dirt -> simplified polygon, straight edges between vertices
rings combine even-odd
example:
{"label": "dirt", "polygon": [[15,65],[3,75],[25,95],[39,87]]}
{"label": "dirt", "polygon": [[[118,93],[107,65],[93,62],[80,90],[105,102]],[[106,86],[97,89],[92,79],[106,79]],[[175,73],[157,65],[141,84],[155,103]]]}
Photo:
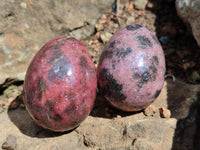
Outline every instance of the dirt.
{"label": "dirt", "polygon": [[[191,33],[177,15],[175,7],[175,1],[159,0],[150,0],[147,5],[145,10],[136,10],[132,1],[126,1],[122,4],[117,3],[113,5],[113,9],[107,12],[101,16],[98,22],[95,26],[95,33],[80,41],[88,48],[96,67],[103,48],[111,35],[115,33],[120,28],[128,24],[133,23],[143,24],[155,33],[162,45],[165,54],[166,62],[166,81],[164,89],[158,99],[144,111],[129,113],[122,112],[110,106],[108,102],[97,92],[96,102],[90,116],[76,129],[70,132],[59,134],[44,130],[33,123],[27,114],[23,102],[22,97],[23,81],[7,79],[0,87],[0,115],[7,115],[8,125],[13,126],[14,134],[20,131],[20,135],[8,135],[4,133],[5,139],[2,145],[2,149],[20,149],[19,145],[23,138],[27,141],[23,135],[27,135],[29,140],[35,137],[39,139],[43,138],[43,140],[38,141],[34,139],[35,145],[47,142],[54,141],[56,137],[59,141],[48,149],[64,149],[66,145],[55,145],[62,141],[61,137],[68,139],[67,144],[70,144],[70,140],[76,139],[68,148],[79,149],[77,148],[88,149],[158,149],[175,150],[198,149],[200,141],[200,118],[199,114],[200,110],[200,96],[199,92],[200,88],[200,63],[199,59],[200,55],[200,49],[191,34]],[[16,113],[21,113],[21,117],[24,117],[25,119],[20,118]],[[135,120],[145,120],[141,124]],[[167,145],[161,142],[166,141]],[[69,139],[69,135],[74,138]],[[22,142],[22,145],[28,146]],[[115,9],[116,4],[118,9]],[[154,135],[161,135],[161,137]]]}

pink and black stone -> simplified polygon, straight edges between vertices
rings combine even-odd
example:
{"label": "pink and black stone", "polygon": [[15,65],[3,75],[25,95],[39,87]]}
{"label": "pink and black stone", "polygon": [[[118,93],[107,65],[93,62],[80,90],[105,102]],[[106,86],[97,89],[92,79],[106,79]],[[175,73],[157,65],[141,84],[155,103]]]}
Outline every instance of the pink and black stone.
{"label": "pink and black stone", "polygon": [[160,93],[164,83],[165,65],[165,59],[163,51],[161,46],[157,38],[150,30],[143,26],[138,24],[132,24],[134,25],[129,25],[121,29],[113,35],[106,45],[101,55],[98,66],[97,73],[98,89],[107,99],[113,106],[124,111],[138,111],[143,109],[153,102]]}
{"label": "pink and black stone", "polygon": [[51,40],[41,48],[41,50],[36,54],[31,63],[27,71],[25,79],[24,88],[24,102],[27,109],[32,119],[39,125],[50,130],[60,132],[67,131],[72,129],[78,126],[89,114],[93,106],[96,95],[97,82],[95,68],[92,60],[86,48],[77,40],[73,38],[68,38],[65,36],[61,36]]}

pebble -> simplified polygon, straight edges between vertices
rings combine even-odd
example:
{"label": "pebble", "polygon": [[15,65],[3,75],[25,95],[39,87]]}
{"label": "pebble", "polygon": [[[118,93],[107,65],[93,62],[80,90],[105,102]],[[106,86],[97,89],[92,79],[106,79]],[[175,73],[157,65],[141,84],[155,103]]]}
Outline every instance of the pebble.
{"label": "pebble", "polygon": [[145,10],[146,6],[148,1],[146,0],[134,0],[134,5],[136,9],[141,10]]}
{"label": "pebble", "polygon": [[149,1],[147,5],[146,6],[147,9],[155,10],[159,10],[161,8],[159,6]]}
{"label": "pebble", "polygon": [[96,24],[95,27],[97,31],[100,31],[104,29],[103,24]]}
{"label": "pebble", "polygon": [[101,33],[100,38],[104,44],[107,43],[112,36],[112,34],[108,32],[106,32],[102,34]]}
{"label": "pebble", "polygon": [[156,107],[154,105],[150,105],[144,110],[144,114],[147,116],[154,116],[156,112]]}
{"label": "pebble", "polygon": [[26,7],[27,9],[27,4],[25,2],[21,2],[20,5],[21,7],[25,9]]}
{"label": "pebble", "polygon": [[118,118],[122,118],[123,117],[119,115],[115,116]]}
{"label": "pebble", "polygon": [[5,150],[15,150],[17,146],[17,141],[16,143],[17,139],[14,135],[9,134],[11,135],[8,135],[8,136],[5,141],[2,145],[2,149]]}
{"label": "pebble", "polygon": [[131,16],[132,17],[128,17],[126,23],[127,24],[134,24],[135,20],[135,17]]}
{"label": "pebble", "polygon": [[101,24],[105,24],[107,21],[104,19],[100,19],[99,22]]}
{"label": "pebble", "polygon": [[158,110],[160,110],[160,113],[161,117],[166,118],[170,118],[171,116],[171,111],[170,110],[163,107],[162,107]]}
{"label": "pebble", "polygon": [[75,38],[79,40],[82,39],[83,39],[91,35],[95,32],[95,28],[91,25],[88,25],[84,27],[73,31],[69,33],[70,36]]}
{"label": "pebble", "polygon": [[200,76],[198,72],[197,71],[193,71],[192,75],[191,76],[191,80],[194,82],[198,81],[199,79],[200,81]]}

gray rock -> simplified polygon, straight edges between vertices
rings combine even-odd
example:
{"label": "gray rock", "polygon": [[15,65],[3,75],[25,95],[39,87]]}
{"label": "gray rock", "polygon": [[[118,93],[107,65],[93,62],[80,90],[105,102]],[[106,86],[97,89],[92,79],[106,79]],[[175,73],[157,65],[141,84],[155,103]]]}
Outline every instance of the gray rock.
{"label": "gray rock", "polygon": [[83,38],[85,38],[91,35],[95,32],[95,29],[93,25],[86,25],[88,26],[84,26],[84,27],[80,29],[74,30],[72,32],[71,31],[69,35],[71,36],[69,37],[73,37],[79,40]]}
{"label": "gray rock", "polygon": [[0,86],[6,78],[16,78],[22,80],[24,79],[27,67],[35,54],[46,42],[56,36],[63,35],[75,36],[79,39],[85,38],[93,34],[94,30],[94,25],[100,16],[106,11],[110,8],[114,0],[103,0],[99,1],[89,0],[85,0],[77,1],[79,0],[67,1],[60,0],[54,1],[55,0],[32,1],[24,0],[23,2],[19,0],[1,0],[0,3],[0,66]]}
{"label": "gray rock", "polygon": [[148,0],[133,0],[135,8],[139,10],[144,10],[146,7]]}
{"label": "gray rock", "polygon": [[162,120],[164,119],[155,119],[157,120],[147,118],[143,120],[141,120],[139,121],[134,124],[129,126],[127,130],[127,132],[128,136],[132,138],[134,141],[134,147],[139,150],[141,149],[145,149],[151,150],[160,149],[161,146],[163,150],[168,150],[172,144],[173,142],[173,138],[174,130],[176,126],[176,121],[175,119],[167,120],[169,119]]}
{"label": "gray rock", "polygon": [[177,12],[180,17],[192,31],[192,33],[198,44],[200,47],[200,28],[199,24],[200,20],[200,1],[198,0],[176,0],[176,4]]}
{"label": "gray rock", "polygon": [[17,141],[16,143],[17,139],[14,135],[11,134],[7,136],[9,137],[6,138],[6,140],[2,145],[2,149],[5,150],[15,150],[17,146]]}
{"label": "gray rock", "polygon": [[[41,149],[41,150],[46,149],[53,150],[57,149],[62,150],[80,149],[86,150],[90,149],[112,150],[118,149],[121,150],[125,149],[130,150],[161,150],[192,150],[199,146],[200,125],[199,127],[200,118],[199,114],[200,110],[200,85],[192,85],[184,83],[178,80],[174,81],[171,79],[166,79],[163,89],[157,99],[153,103],[155,114],[152,116],[145,116],[143,112],[126,113],[113,109],[106,103],[104,97],[98,96],[92,113],[76,129],[68,132],[60,133],[51,132],[40,127],[33,122],[24,107],[22,99],[24,97],[20,96],[11,102],[5,112],[0,113],[0,146],[5,149],[9,149],[10,148],[18,150],[26,149],[30,150]],[[173,118],[161,118],[159,114],[159,108],[163,108],[162,107],[170,110]],[[15,102],[15,107],[12,106]]]}
{"label": "gray rock", "polygon": [[126,23],[127,25],[132,24],[136,23],[135,22],[135,17],[131,16],[129,18],[128,16]]}

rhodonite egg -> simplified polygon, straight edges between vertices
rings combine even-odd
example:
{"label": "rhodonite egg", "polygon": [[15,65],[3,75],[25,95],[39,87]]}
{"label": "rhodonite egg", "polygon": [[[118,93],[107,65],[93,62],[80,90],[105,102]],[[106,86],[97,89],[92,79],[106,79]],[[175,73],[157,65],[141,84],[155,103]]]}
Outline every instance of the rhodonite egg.
{"label": "rhodonite egg", "polygon": [[126,111],[138,111],[143,109],[153,102],[160,93],[164,83],[165,65],[165,59],[163,51],[161,46],[156,36],[150,30],[143,26],[138,24],[131,24],[133,25],[128,25],[121,29],[111,37],[101,54],[98,66],[97,73],[98,89],[114,107]]}
{"label": "rhodonite egg", "polygon": [[70,130],[78,126],[89,114],[93,106],[96,95],[96,90],[97,82],[95,68],[92,60],[86,48],[79,41],[74,38],[68,38],[65,36],[61,36],[51,40],[41,48],[41,50],[36,54],[31,63],[27,71],[25,79],[24,88],[24,102],[27,109],[32,119],[39,125],[50,130],[55,131],[61,132]]}

